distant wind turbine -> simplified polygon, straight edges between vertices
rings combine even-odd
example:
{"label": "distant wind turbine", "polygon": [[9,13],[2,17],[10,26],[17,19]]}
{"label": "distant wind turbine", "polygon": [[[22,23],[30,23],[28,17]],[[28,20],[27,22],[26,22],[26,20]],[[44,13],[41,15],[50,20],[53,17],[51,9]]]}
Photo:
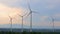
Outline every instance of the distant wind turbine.
{"label": "distant wind turbine", "polygon": [[28,4],[29,11],[30,11],[28,15],[27,16],[31,15],[30,16],[30,32],[32,32],[32,13],[38,13],[36,12],[31,10],[31,8],[29,2],[27,2]]}
{"label": "distant wind turbine", "polygon": [[55,32],[54,25],[54,19],[55,18],[51,17],[53,25],[53,32]]}
{"label": "distant wind turbine", "polygon": [[12,17],[8,15],[10,20],[11,28],[10,26],[11,33],[12,31]]}
{"label": "distant wind turbine", "polygon": [[21,27],[22,31],[21,31],[22,33],[24,29],[23,26],[23,17],[27,14],[23,15],[23,16],[18,14],[18,17],[19,15],[22,19],[22,26],[21,24],[22,29]]}

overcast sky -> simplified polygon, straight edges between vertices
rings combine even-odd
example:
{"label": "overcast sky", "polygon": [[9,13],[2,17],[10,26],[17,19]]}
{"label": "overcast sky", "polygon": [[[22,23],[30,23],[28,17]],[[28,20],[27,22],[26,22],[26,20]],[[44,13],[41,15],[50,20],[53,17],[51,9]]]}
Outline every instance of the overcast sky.
{"label": "overcast sky", "polygon": [[[33,13],[33,28],[52,28],[52,20],[51,17],[53,17],[55,21],[55,28],[57,28],[60,27],[60,0],[30,0],[28,1],[30,3],[30,7],[31,7],[32,11],[35,11],[38,12],[38,14],[35,14]],[[2,27],[2,28],[5,27],[6,28],[6,27],[8,28],[10,25],[9,25],[11,23],[9,21],[8,13],[13,18],[13,24],[15,24],[15,25],[13,25],[13,27],[17,27],[18,28],[18,27],[21,27],[21,17],[19,17],[17,14],[24,15],[25,13],[28,14],[29,10],[28,10],[27,0],[0,0],[0,23],[1,24],[0,27]],[[28,17],[24,17],[24,27],[26,27],[29,28],[29,24],[30,22],[29,22],[30,17],[28,16]],[[20,24],[20,25],[16,25],[16,24]],[[19,26],[17,27],[17,26]],[[8,25],[8,26],[7,25]]]}

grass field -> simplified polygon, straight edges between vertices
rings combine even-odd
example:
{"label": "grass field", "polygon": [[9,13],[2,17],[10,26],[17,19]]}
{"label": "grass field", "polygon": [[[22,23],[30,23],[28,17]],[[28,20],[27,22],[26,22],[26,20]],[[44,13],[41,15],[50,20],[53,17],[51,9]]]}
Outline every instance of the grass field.
{"label": "grass field", "polygon": [[60,32],[5,32],[1,31],[0,34],[60,34]]}

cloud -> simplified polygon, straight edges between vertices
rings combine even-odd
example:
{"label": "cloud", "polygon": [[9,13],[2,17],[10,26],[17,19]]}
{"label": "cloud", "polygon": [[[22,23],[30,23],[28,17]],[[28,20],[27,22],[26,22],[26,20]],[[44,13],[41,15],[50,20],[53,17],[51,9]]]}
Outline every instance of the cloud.
{"label": "cloud", "polygon": [[21,7],[23,6],[20,6],[24,4],[25,6],[25,0],[0,0],[0,3],[4,4],[11,7]]}
{"label": "cloud", "polygon": [[[35,0],[36,2],[34,3],[34,0],[32,0],[30,1],[32,2],[31,5],[32,3],[36,4],[37,3],[41,9],[42,6],[42,8],[49,9],[54,9],[60,6],[60,0]],[[40,6],[41,6],[41,7],[40,7]]]}
{"label": "cloud", "polygon": [[[8,13],[14,20],[17,14],[24,15],[24,12],[25,14],[27,10],[26,9],[21,7],[19,8],[14,7],[10,7],[4,4],[1,4],[0,2],[0,21],[1,23],[0,24],[8,24],[9,22],[9,20]],[[19,17],[18,16],[18,18],[19,18]],[[13,20],[13,22],[14,22],[14,21]],[[17,22],[18,22],[18,21],[17,20]]]}
{"label": "cloud", "polygon": [[55,15],[54,13],[54,17],[60,18],[60,13],[56,13]]}
{"label": "cloud", "polygon": [[45,8],[49,9],[53,9],[57,6],[51,5],[46,6]]}
{"label": "cloud", "polygon": [[20,1],[21,2],[23,0],[0,0],[0,2],[2,2],[13,3]]}
{"label": "cloud", "polygon": [[12,14],[13,15],[18,13],[21,14],[24,12],[25,12],[26,9],[21,7],[20,8],[12,7],[7,6],[3,4],[0,4],[0,15],[1,13],[5,15],[5,14],[9,13],[7,14]]}
{"label": "cloud", "polygon": [[37,3],[41,1],[42,0],[30,0],[30,2]]}
{"label": "cloud", "polygon": [[43,21],[47,19],[49,17],[47,16],[42,16],[39,18]]}

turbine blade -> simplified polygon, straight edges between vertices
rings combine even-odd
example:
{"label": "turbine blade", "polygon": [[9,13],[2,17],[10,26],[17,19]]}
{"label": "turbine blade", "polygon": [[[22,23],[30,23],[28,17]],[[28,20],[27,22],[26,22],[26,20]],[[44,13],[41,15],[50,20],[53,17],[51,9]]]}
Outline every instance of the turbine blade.
{"label": "turbine blade", "polygon": [[23,17],[21,15],[17,14],[18,16]]}
{"label": "turbine blade", "polygon": [[26,16],[28,16],[33,12],[28,12],[30,13]]}
{"label": "turbine blade", "polygon": [[27,13],[26,13],[22,16],[26,16]]}
{"label": "turbine blade", "polygon": [[8,15],[8,16],[10,19],[12,18]]}
{"label": "turbine blade", "polygon": [[30,4],[31,3],[27,2],[29,11],[31,11]]}
{"label": "turbine blade", "polygon": [[36,13],[37,13],[39,12],[33,11],[31,12]]}
{"label": "turbine blade", "polygon": [[35,11],[32,11],[32,13],[41,14]]}
{"label": "turbine blade", "polygon": [[12,21],[12,17],[8,15],[10,22]]}

